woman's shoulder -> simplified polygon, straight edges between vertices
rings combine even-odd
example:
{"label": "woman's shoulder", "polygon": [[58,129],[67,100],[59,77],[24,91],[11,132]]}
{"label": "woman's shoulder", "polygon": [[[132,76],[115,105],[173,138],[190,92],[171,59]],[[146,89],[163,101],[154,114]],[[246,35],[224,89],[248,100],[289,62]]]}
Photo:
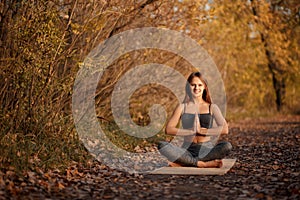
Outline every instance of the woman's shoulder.
{"label": "woman's shoulder", "polygon": [[180,118],[180,117],[184,111],[184,105],[182,104],[177,104],[176,108],[174,109],[172,117],[179,118]]}
{"label": "woman's shoulder", "polygon": [[215,111],[219,111],[220,109],[218,105],[213,103],[210,104],[210,109],[212,113]]}
{"label": "woman's shoulder", "polygon": [[210,106],[213,107],[217,107],[218,109],[218,105],[214,103],[211,103]]}
{"label": "woman's shoulder", "polygon": [[185,104],[183,103],[179,103],[179,105],[178,103],[175,109],[175,111],[179,112],[177,111],[182,112],[184,110],[185,106]]}

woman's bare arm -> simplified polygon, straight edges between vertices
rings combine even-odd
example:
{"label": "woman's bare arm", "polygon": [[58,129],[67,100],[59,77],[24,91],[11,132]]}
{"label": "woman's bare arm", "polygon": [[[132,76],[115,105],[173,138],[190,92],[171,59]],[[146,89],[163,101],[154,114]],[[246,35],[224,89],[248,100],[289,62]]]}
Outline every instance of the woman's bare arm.
{"label": "woman's bare arm", "polygon": [[205,135],[210,136],[222,134],[228,134],[228,125],[219,108],[216,104],[212,104],[211,106],[212,112],[214,116],[215,122],[216,120],[217,127],[209,128],[211,129],[201,128],[200,133]]}
{"label": "woman's bare arm", "polygon": [[181,129],[177,128],[177,125],[180,119],[183,109],[183,104],[180,104],[175,110],[168,122],[165,129],[165,133],[169,135],[186,136],[191,136],[196,134],[194,130],[185,129]]}

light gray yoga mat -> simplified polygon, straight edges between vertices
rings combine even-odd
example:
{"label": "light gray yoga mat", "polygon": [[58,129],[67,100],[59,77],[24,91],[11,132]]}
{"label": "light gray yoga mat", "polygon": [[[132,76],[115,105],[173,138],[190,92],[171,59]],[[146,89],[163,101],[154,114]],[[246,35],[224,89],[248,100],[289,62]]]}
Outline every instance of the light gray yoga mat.
{"label": "light gray yoga mat", "polygon": [[187,175],[223,175],[225,174],[232,168],[236,161],[236,159],[223,159],[223,166],[220,168],[206,168],[186,167],[162,167],[158,169],[151,172],[151,174],[160,174]]}

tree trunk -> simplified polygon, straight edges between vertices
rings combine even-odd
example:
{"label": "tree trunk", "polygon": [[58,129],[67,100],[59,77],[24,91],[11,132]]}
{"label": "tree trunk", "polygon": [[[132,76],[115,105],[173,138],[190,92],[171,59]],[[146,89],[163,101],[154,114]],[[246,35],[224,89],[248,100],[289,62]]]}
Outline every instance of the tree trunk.
{"label": "tree trunk", "polygon": [[272,74],[273,86],[275,91],[276,99],[276,105],[277,111],[281,111],[284,104],[286,89],[285,81],[284,77],[280,77],[282,78],[280,79],[276,77],[276,73],[274,71],[274,67],[273,69],[270,63],[269,64],[269,68]]}
{"label": "tree trunk", "polygon": [[[286,89],[285,91],[285,75],[278,65],[278,64],[272,55],[268,47],[268,42],[264,39],[266,38],[263,32],[260,32],[260,37],[262,44],[263,42],[266,57],[268,61],[268,67],[272,75],[273,85],[276,97],[276,105],[277,111],[281,111],[284,103]],[[258,24],[259,23],[257,19],[259,18],[259,17],[256,10],[254,5],[252,4],[252,10],[253,15],[257,17],[254,21]],[[251,2],[252,3],[253,3],[254,0],[250,0]]]}

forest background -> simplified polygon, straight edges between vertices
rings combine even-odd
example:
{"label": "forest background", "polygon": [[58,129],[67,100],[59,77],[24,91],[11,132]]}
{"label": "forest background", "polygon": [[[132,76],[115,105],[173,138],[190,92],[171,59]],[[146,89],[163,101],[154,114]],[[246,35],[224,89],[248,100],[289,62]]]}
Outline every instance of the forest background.
{"label": "forest background", "polygon": [[[146,27],[154,27],[165,28],[181,32],[198,42],[210,55],[218,67],[225,85],[227,101],[227,112],[226,118],[229,122],[245,118],[279,115],[296,115],[300,113],[300,85],[299,52],[300,34],[299,13],[300,3],[295,0],[284,1],[280,0],[239,0],[235,1],[227,0],[129,0],[125,1],[117,0],[49,0],[24,1],[20,0],[2,0],[0,4],[0,106],[0,168],[12,167],[19,170],[58,168],[63,167],[74,161],[79,162],[91,159],[79,139],[73,122],[71,106],[74,81],[84,59],[93,48],[112,36],[130,29]],[[127,53],[110,65],[99,84],[96,94],[96,106],[100,124],[106,128],[106,133],[116,144],[132,150],[138,145],[152,145],[163,136],[163,132],[148,140],[139,140],[122,134],[114,122],[109,105],[112,91],[119,78],[131,68],[145,63],[160,63],[174,68],[186,76],[194,69],[182,58],[170,52],[154,49],[147,49]],[[149,123],[148,109],[156,98],[164,106],[169,116],[176,104],[176,100],[170,91],[157,85],[148,85],[138,90],[132,97],[130,109],[133,120],[141,126]]]}

